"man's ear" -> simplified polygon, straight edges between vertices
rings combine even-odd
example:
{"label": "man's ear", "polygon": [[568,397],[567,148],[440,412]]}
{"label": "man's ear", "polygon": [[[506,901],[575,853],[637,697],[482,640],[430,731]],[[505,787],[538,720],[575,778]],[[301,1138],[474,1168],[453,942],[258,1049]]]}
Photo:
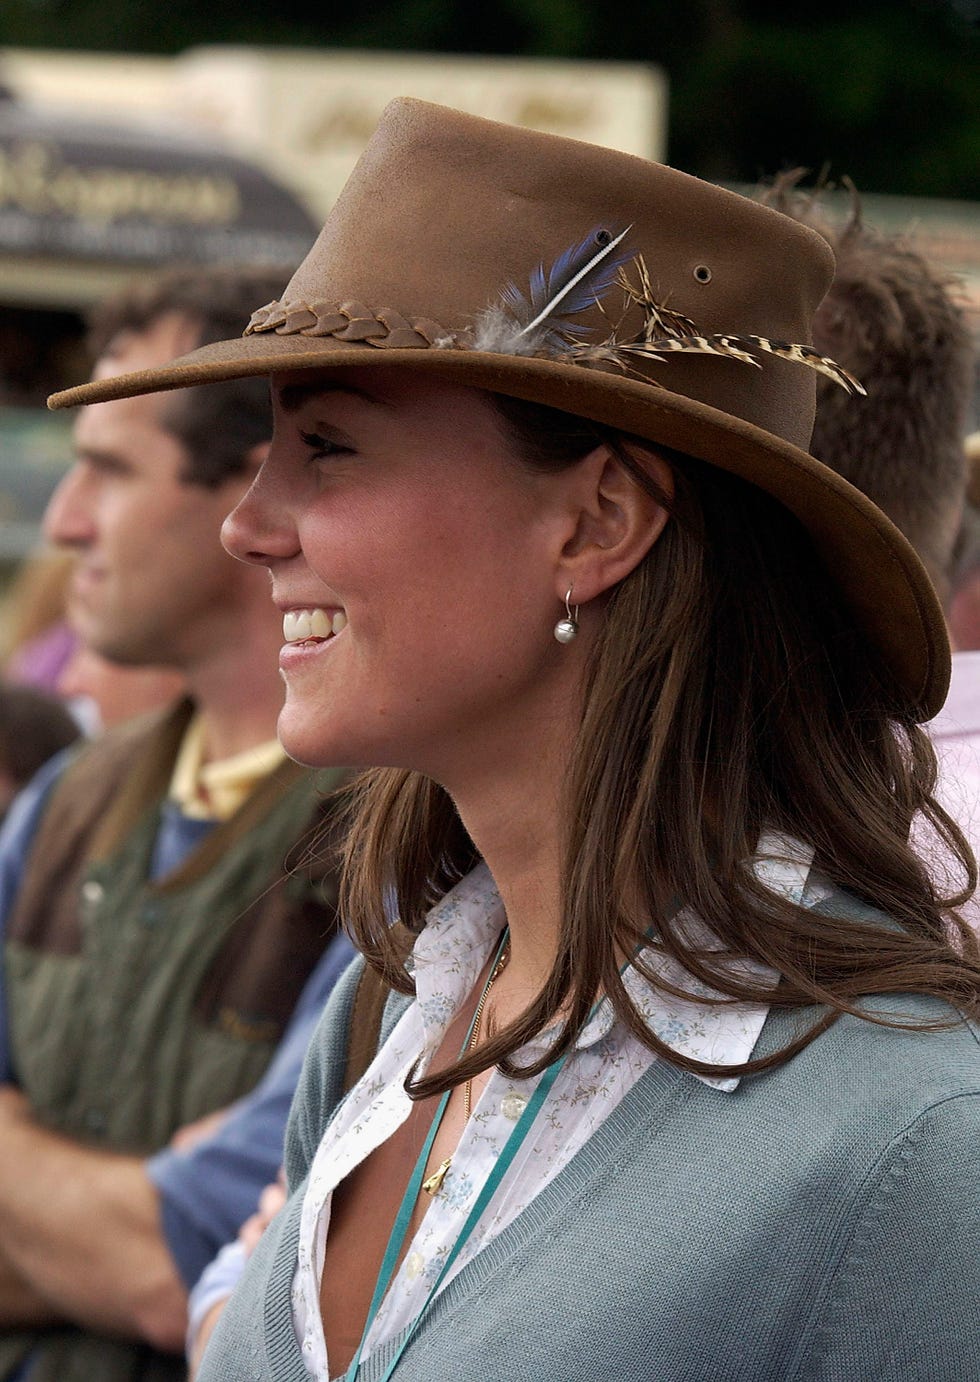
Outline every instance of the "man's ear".
{"label": "man's ear", "polygon": [[[641,486],[611,449],[603,443],[573,468],[570,496],[574,506],[572,530],[563,546],[556,575],[559,599],[570,587],[573,591],[573,603],[584,604],[618,585],[643,559],[662,532],[670,515],[667,505]],[[666,461],[646,450],[636,459],[669,503],[674,493],[673,473]]]}

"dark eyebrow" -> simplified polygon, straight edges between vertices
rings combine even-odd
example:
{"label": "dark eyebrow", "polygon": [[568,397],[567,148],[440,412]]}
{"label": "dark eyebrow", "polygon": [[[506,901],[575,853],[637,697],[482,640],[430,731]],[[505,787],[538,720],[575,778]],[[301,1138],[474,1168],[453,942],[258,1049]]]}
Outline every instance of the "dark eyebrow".
{"label": "dark eyebrow", "polygon": [[114,452],[86,447],[75,448],[74,455],[74,462],[88,465],[97,470],[108,472],[128,472],[132,467],[128,461]]}
{"label": "dark eyebrow", "polygon": [[337,382],[325,382],[321,380],[315,383],[288,385],[281,388],[278,395],[280,404],[284,412],[295,413],[311,399],[324,395],[342,393],[357,397],[375,406],[383,407],[388,406],[385,401],[368,391],[338,380]]}

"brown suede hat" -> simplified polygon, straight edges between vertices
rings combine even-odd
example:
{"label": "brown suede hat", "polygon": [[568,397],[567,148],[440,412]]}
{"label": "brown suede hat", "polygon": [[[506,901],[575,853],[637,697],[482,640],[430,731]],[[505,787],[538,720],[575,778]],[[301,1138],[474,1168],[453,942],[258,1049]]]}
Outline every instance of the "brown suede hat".
{"label": "brown suede hat", "polygon": [[315,243],[278,301],[257,310],[243,338],[204,346],[162,368],[109,377],[53,395],[48,406],[58,408],[272,371],[390,363],[562,409],[674,448],[733,472],[771,493],[801,520],[916,718],[929,719],[944,701],[949,677],[949,648],[942,611],[920,561],[892,523],[854,487],[806,453],[814,415],[816,369],[851,391],[864,392],[844,371],[808,347],[812,315],[833,277],[833,255],[823,237],[776,211],[662,165],[594,146],[480,119],[411,98],[391,102]]}

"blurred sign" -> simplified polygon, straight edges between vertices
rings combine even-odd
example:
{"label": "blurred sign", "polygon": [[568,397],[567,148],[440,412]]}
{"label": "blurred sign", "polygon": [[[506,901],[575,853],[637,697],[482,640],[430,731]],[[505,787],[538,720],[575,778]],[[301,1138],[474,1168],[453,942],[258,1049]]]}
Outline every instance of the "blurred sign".
{"label": "blurred sign", "polygon": [[227,45],[193,48],[170,60],[133,55],[3,49],[0,58],[7,83],[23,96],[72,108],[76,115],[127,120],[164,119],[224,143],[289,186],[323,220],[373,130],[386,103],[395,96],[416,96],[489,118],[587,141],[654,159],[665,158],[668,85],[665,73],[653,64],[317,49],[252,48]]}
{"label": "blurred sign", "polygon": [[377,124],[385,104],[396,96],[413,96],[500,121],[603,145],[648,158],[663,159],[666,147],[667,80],[663,72],[652,64],[413,54],[210,47],[191,50],[177,61],[182,110],[198,122],[241,148],[249,148],[325,216]]}
{"label": "blurred sign", "polygon": [[318,227],[298,200],[261,170],[200,138],[77,121],[10,100],[0,100],[0,254],[114,262],[132,266],[168,263],[259,263],[292,268],[302,257]]}

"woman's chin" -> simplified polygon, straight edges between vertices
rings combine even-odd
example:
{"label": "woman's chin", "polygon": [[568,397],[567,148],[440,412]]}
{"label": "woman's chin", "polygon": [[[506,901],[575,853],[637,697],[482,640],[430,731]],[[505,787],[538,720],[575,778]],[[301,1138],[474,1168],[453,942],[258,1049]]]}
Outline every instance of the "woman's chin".
{"label": "woman's chin", "polygon": [[278,724],[278,738],[287,755],[295,761],[308,767],[346,766],[350,755],[344,754],[332,735],[324,735],[322,726],[314,714],[302,713],[298,707],[289,705],[288,699],[280,714]]}

